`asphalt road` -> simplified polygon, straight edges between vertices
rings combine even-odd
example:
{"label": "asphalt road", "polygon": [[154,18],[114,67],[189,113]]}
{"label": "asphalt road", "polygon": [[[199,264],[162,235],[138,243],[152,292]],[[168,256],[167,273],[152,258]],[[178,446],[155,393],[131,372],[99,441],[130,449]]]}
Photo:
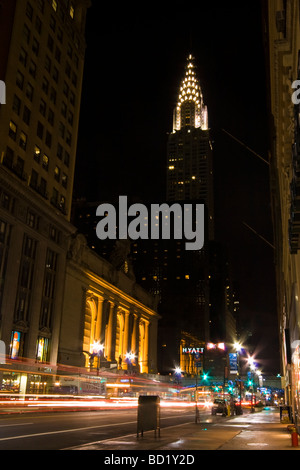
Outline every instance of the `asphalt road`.
{"label": "asphalt road", "polygon": [[[0,450],[67,450],[73,447],[93,442],[120,437],[135,433],[137,429],[137,408],[128,410],[122,410],[71,412],[37,413],[31,413],[19,415],[5,415],[0,418]],[[189,422],[195,422],[195,413],[193,409],[163,409],[161,413],[161,428],[178,425]],[[200,411],[201,417],[211,419],[209,411]]]}

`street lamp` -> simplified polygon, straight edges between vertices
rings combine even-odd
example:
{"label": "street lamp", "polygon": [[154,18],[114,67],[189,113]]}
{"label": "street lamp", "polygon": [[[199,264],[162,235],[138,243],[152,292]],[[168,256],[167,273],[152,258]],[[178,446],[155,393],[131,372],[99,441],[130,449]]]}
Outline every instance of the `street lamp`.
{"label": "street lamp", "polygon": [[98,373],[100,368],[100,364],[101,358],[100,360],[101,353],[104,349],[104,345],[99,342],[101,341],[94,341],[94,343],[92,345],[92,352],[90,356],[90,362],[92,367],[92,362],[95,356],[96,358],[96,355],[98,359],[97,364],[97,373]]}
{"label": "street lamp", "polygon": [[240,409],[240,413],[242,410],[242,396],[241,398],[242,392],[242,382],[240,370],[240,354],[242,350],[242,346],[240,342],[235,342],[233,346],[234,346],[237,356],[237,374],[239,378],[239,397]]}
{"label": "street lamp", "polygon": [[242,347],[241,343],[237,342],[235,342],[234,345],[233,345],[237,353],[240,353],[242,349]]}
{"label": "street lamp", "polygon": [[248,359],[248,364],[250,369],[251,379],[252,379],[249,384],[251,387],[252,392],[251,397],[251,413],[255,412],[254,411],[253,397],[254,387],[254,373],[256,369],[256,365],[255,365],[253,356],[249,356]]}

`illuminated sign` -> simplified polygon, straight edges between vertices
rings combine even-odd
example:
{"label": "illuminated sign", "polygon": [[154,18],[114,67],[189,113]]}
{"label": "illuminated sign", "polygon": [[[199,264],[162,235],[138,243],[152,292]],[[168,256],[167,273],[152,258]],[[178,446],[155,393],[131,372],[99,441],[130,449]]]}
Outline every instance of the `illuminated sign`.
{"label": "illuminated sign", "polygon": [[208,350],[217,349],[219,349],[225,351],[226,347],[225,348],[225,343],[221,342],[223,343],[207,343],[207,346],[206,346]]}
{"label": "illuminated sign", "polygon": [[229,357],[230,373],[233,374],[237,374],[238,372],[238,357],[237,353],[229,353]]}
{"label": "illuminated sign", "polygon": [[203,354],[204,350],[204,348],[198,347],[183,347],[182,349],[182,353],[185,354]]}

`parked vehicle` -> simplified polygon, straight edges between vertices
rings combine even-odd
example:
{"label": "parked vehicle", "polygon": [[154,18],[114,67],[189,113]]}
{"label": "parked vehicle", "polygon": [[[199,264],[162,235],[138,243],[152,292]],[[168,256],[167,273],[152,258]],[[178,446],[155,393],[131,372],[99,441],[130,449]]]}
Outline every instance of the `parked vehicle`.
{"label": "parked vehicle", "polygon": [[227,400],[218,398],[216,400],[215,398],[212,408],[212,415],[222,414],[222,416],[227,416],[228,412],[228,407]]}

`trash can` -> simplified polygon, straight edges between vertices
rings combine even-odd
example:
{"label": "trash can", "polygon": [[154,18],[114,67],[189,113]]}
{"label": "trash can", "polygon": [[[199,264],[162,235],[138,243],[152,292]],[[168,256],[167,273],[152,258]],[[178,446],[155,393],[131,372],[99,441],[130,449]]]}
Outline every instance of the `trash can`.
{"label": "trash can", "polygon": [[291,406],[285,405],[281,405],[280,408],[280,422],[286,424],[292,423],[292,411]]}
{"label": "trash can", "polygon": [[137,436],[141,435],[142,437],[144,431],[155,430],[155,438],[158,431],[158,436],[160,436],[160,398],[157,396],[140,396],[138,402],[138,407],[137,430]]}

